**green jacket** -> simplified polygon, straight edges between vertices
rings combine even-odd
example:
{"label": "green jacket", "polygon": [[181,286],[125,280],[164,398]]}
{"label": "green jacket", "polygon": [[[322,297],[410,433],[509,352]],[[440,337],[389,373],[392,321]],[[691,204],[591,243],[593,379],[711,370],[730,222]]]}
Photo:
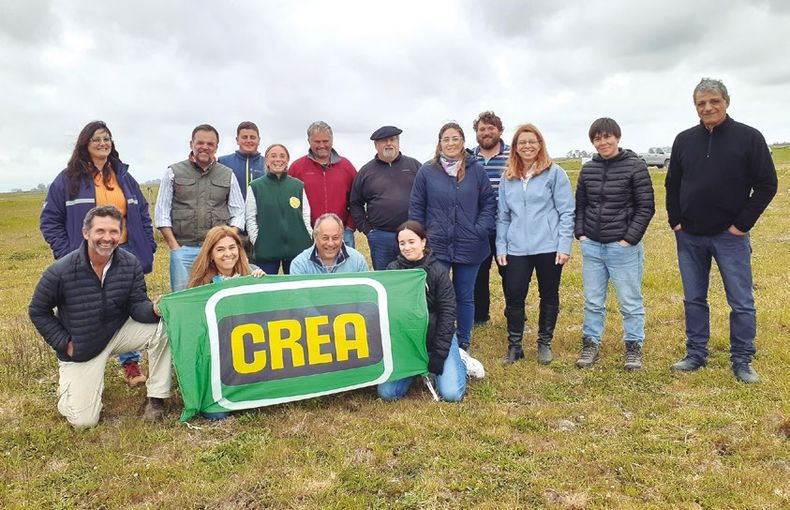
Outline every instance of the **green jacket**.
{"label": "green jacket", "polygon": [[305,226],[303,212],[304,185],[301,181],[289,176],[285,172],[280,178],[268,171],[264,176],[254,179],[250,184],[250,190],[254,196],[256,207],[256,219],[258,231],[253,250],[254,260],[261,261],[290,260],[312,244],[312,240]]}

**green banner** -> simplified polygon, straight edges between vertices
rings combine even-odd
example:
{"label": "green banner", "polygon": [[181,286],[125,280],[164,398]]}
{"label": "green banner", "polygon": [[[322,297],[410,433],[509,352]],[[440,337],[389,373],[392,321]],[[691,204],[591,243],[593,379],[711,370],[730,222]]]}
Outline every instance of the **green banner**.
{"label": "green banner", "polygon": [[175,293],[162,298],[159,306],[166,324],[175,367],[184,404],[181,420],[187,420],[199,412],[215,412],[259,407],[346,391],[427,372],[426,332],[428,319],[424,288],[426,275],[422,269],[308,276],[275,276],[236,278]]}

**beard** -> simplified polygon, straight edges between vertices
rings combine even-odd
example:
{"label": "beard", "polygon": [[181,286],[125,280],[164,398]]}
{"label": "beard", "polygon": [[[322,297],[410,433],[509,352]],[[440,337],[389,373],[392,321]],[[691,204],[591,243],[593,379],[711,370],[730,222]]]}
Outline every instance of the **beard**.
{"label": "beard", "polygon": [[499,142],[499,137],[489,137],[483,138],[477,137],[477,141],[480,147],[484,150],[490,150],[497,146]]}

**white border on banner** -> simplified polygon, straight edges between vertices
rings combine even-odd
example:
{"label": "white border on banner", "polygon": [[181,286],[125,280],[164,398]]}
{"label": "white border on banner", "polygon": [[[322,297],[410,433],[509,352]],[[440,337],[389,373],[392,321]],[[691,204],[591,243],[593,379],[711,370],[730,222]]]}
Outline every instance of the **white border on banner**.
{"label": "white border on banner", "polygon": [[[329,280],[304,280],[292,282],[263,283],[224,289],[211,296],[205,305],[211,355],[211,379],[212,396],[217,403],[229,410],[238,410],[273,405],[281,403],[312,398],[370,386],[386,382],[392,373],[393,367],[388,311],[388,302],[386,288],[379,282],[369,278],[338,278]],[[227,297],[262,292],[327,287],[341,287],[354,286],[367,286],[373,288],[377,295],[381,333],[384,368],[383,374],[373,381],[307,394],[283,397],[235,402],[226,399],[222,393],[220,370],[218,325],[216,307],[219,301]]]}

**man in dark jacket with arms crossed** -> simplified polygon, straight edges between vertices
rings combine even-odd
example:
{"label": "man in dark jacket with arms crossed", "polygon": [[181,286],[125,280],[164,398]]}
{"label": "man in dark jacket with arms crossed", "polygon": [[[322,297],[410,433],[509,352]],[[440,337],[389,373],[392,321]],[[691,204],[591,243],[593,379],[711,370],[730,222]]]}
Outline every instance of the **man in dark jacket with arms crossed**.
{"label": "man in dark jacket with arms crossed", "polygon": [[705,78],[696,86],[693,96],[700,124],[680,133],[675,140],[665,183],[668,220],[676,236],[679,268],[683,285],[686,328],[686,356],[670,368],[676,371],[693,371],[705,366],[708,355],[707,345],[710,335],[709,307],[707,301],[711,259],[715,259],[721,275],[730,309],[730,336],[732,369],[737,380],[754,384],[760,380],[750,363],[755,353],[756,317],[752,288],[751,252],[749,232],[777,192],[777,174],[764,138],[756,129],[733,120],[726,112],[731,100],[722,81]]}

